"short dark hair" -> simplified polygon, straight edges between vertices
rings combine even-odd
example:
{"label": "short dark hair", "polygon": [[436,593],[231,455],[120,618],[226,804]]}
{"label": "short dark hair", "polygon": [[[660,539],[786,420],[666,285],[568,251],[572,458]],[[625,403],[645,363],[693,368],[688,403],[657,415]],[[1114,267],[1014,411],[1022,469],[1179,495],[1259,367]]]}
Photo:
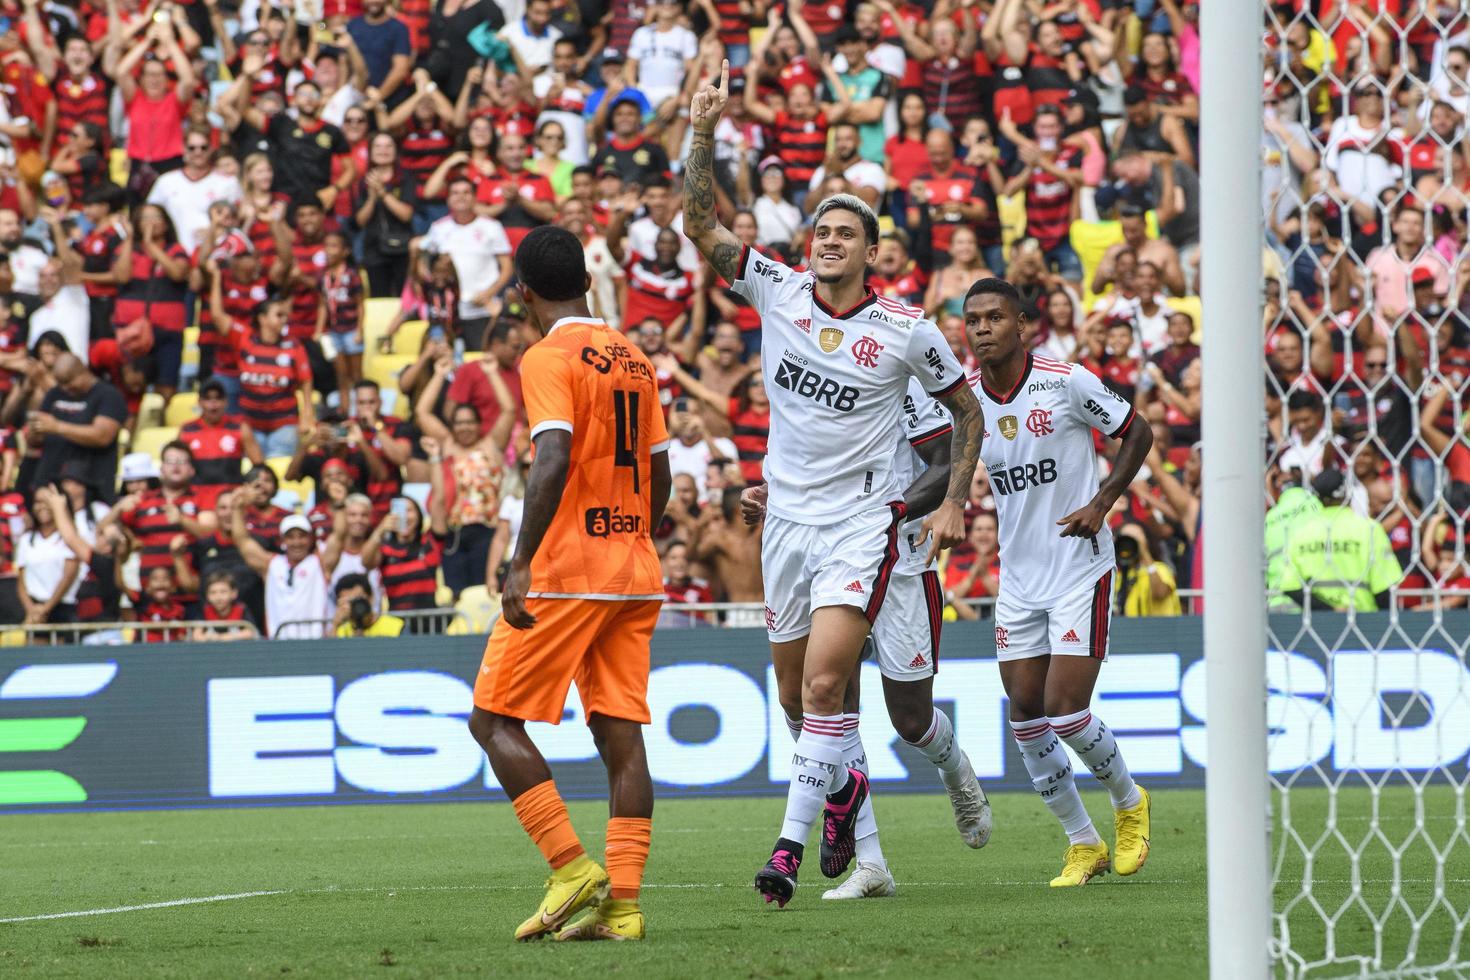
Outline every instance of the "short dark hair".
{"label": "short dark hair", "polygon": [[1147,92],[1141,87],[1136,85],[1130,85],[1125,90],[1123,97],[1124,105],[1128,107],[1148,102],[1149,101]]}
{"label": "short dark hair", "polygon": [[224,583],[228,584],[238,592],[238,585],[232,573],[228,571],[215,571],[208,574],[205,578],[205,587],[206,591],[211,586],[215,584]]}
{"label": "short dark hair", "polygon": [[302,193],[294,197],[291,202],[290,207],[293,217],[304,208],[314,208],[325,212],[325,208],[319,199],[314,194]]}
{"label": "short dark hair", "polygon": [[334,592],[339,597],[342,593],[361,588],[371,599],[373,592],[371,581],[366,573],[354,572],[342,576],[336,584]]}
{"label": "short dark hair", "polygon": [[370,389],[376,392],[380,392],[380,387],[379,383],[369,378],[361,378],[355,382],[353,386],[354,390],[365,389]]}
{"label": "short dark hair", "polygon": [[1026,313],[1025,305],[1019,292],[1014,285],[1003,279],[995,277],[988,277],[975,281],[965,295],[965,306],[972,297],[983,295],[997,295],[1009,302],[1018,316],[1025,317]]}
{"label": "short dark hair", "polygon": [[570,174],[575,177],[581,175],[589,176],[596,179],[596,168],[588,163],[574,167]]}
{"label": "short dark hair", "polygon": [[105,205],[111,214],[119,211],[126,206],[127,198],[125,190],[111,181],[107,181],[88,189],[82,196],[82,205],[95,204]]}
{"label": "short dark hair", "polygon": [[1289,410],[1311,409],[1317,411],[1325,411],[1325,404],[1321,395],[1307,389],[1298,389],[1290,394],[1287,404]]}
{"label": "short dark hair", "polygon": [[184,453],[188,458],[191,466],[195,465],[195,457],[190,447],[181,440],[176,439],[170,441],[163,446],[159,454],[160,461],[167,452],[172,451],[179,451]]}
{"label": "short dark hair", "polygon": [[585,294],[587,279],[585,255],[582,244],[572,232],[558,226],[544,225],[532,229],[522,241],[516,252],[514,261],[516,276],[525,287],[544,299],[554,301],[569,301]]}
{"label": "short dark hair", "polygon": [[879,242],[879,228],[876,216],[870,207],[862,199],[850,194],[835,194],[825,199],[818,206],[813,216],[813,225],[829,212],[836,210],[846,211],[857,216],[864,230],[865,244],[871,247]]}
{"label": "short dark hair", "polygon": [[514,320],[502,317],[492,322],[487,328],[484,337],[482,347],[487,349],[491,343],[508,341],[511,333],[518,325]]}
{"label": "short dark hair", "polygon": [[672,190],[672,181],[666,174],[658,173],[650,176],[645,179],[642,184],[644,190],[659,188],[667,190]]}

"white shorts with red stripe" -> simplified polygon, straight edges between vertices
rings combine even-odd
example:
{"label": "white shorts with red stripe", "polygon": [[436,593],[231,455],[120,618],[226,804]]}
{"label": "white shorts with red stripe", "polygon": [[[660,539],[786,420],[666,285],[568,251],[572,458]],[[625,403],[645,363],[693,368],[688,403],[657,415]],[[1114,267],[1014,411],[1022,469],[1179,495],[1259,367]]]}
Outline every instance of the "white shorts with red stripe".
{"label": "white shorts with red stripe", "polygon": [[995,640],[998,661],[1009,661],[1049,655],[1086,656],[1105,661],[1108,651],[1112,603],[1113,573],[1111,569],[1090,586],[1077,590],[1044,609],[1024,608],[1008,600],[1003,590],[998,598],[995,610]]}
{"label": "white shorts with red stripe", "polygon": [[898,530],[905,516],[901,501],[864,511],[832,525],[807,525],[768,516],[762,534],[762,560],[768,639],[775,644],[798,639],[810,633],[812,610],[826,606],[849,605],[860,609],[873,623],[885,605],[899,556]]}
{"label": "white shorts with red stripe", "polygon": [[937,572],[932,569],[916,573],[900,572],[893,575],[883,608],[873,625],[872,634],[876,662],[883,676],[892,680],[906,682],[921,680],[937,672],[944,600]]}

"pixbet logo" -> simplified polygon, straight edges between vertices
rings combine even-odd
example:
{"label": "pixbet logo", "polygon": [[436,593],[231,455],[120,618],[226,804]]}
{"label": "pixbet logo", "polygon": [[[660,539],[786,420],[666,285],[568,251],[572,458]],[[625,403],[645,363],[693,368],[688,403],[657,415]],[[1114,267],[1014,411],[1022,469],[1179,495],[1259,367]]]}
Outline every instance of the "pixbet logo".
{"label": "pixbet logo", "polygon": [[[0,686],[0,709],[17,702],[59,698],[82,699],[98,694],[110,684],[117,674],[117,663],[109,662],[21,666],[11,673]],[[0,718],[0,752],[55,752],[66,748],[78,739],[87,725],[87,717],[74,715],[63,717],[23,718]],[[0,806],[84,802],[89,798],[85,789],[74,777],[55,770],[0,771]]]}

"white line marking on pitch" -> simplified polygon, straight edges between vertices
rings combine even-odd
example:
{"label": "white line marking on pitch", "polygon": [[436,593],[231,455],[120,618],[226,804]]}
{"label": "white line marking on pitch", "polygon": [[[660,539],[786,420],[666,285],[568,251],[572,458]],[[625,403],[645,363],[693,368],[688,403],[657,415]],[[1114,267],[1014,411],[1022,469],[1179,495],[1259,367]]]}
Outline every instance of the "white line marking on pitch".
{"label": "white line marking on pitch", "polygon": [[193,905],[256,897],[285,894],[287,890],[264,890],[250,892],[189,898],[127,906],[73,911],[37,915],[6,918],[0,918],[0,924],[4,924],[91,916]]}

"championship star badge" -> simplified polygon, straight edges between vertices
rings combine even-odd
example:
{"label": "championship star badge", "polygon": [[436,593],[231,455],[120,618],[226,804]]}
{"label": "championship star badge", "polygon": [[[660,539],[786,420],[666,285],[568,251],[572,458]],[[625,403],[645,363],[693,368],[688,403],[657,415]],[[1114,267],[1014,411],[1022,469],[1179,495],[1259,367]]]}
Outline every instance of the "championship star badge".
{"label": "championship star badge", "polygon": [[1010,415],[1001,417],[998,421],[998,426],[1001,433],[1007,440],[1014,440],[1018,433],[1018,421],[1016,416]]}
{"label": "championship star badge", "polygon": [[835,352],[841,344],[845,333],[840,329],[833,327],[821,328],[819,335],[819,345],[822,351],[829,354]]}

